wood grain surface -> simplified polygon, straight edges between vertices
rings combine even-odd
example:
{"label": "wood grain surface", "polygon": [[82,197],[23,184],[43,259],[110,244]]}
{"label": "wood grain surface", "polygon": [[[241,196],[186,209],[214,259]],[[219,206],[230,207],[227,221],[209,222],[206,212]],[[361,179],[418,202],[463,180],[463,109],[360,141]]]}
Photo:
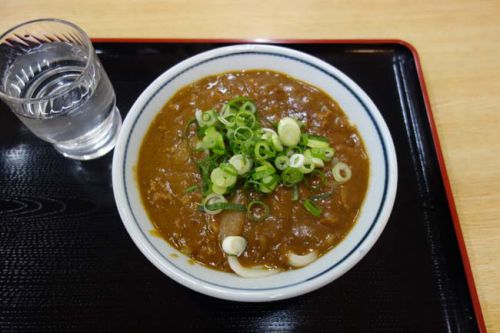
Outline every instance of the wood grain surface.
{"label": "wood grain surface", "polygon": [[392,38],[402,39],[414,45],[420,55],[433,109],[465,239],[487,327],[490,332],[500,332],[500,132],[497,128],[500,123],[500,1],[461,1],[457,0],[429,1],[352,1],[290,0],[285,2],[276,0],[256,1],[221,0],[213,1],[195,0],[149,1],[133,0],[92,0],[80,1],[2,0],[0,30],[3,31],[24,20],[43,17],[59,17],[78,23],[92,37],[218,38],[309,38],[313,39]]}

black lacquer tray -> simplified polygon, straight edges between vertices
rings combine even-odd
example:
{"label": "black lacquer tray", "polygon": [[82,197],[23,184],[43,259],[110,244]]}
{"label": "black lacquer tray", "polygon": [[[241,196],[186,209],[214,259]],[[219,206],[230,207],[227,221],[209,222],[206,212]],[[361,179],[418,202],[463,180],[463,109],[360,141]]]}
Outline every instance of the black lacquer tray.
{"label": "black lacquer tray", "polygon": [[[91,163],[65,159],[50,146],[33,136],[4,105],[0,107],[0,332],[157,332],[470,332],[485,331],[484,325],[433,122],[417,57],[412,47],[401,41],[318,41],[266,41],[304,51],[327,61],[347,74],[365,90],[382,112],[395,142],[399,167],[399,185],[394,210],[385,230],[375,246],[361,262],[338,280],[310,294],[283,301],[251,304],[223,301],[196,293],[172,281],[153,266],[134,245],[121,222],[113,198],[111,179],[112,153]],[[245,41],[183,40],[94,40],[96,50],[115,87],[118,106],[124,116],[142,90],[161,73],[178,62],[200,52],[222,45]]]}

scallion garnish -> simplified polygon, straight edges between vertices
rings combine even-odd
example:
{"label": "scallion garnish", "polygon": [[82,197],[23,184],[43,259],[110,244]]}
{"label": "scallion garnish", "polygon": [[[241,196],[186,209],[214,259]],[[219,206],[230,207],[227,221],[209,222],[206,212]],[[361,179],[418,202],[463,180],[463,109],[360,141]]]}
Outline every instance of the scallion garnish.
{"label": "scallion garnish", "polygon": [[241,144],[250,140],[253,138],[253,132],[250,127],[244,126],[240,126],[235,129],[232,134],[233,138],[235,144]]}
{"label": "scallion garnish", "polygon": [[295,168],[289,167],[282,171],[281,178],[284,185],[289,187],[295,185],[299,183],[303,180],[304,176],[304,174],[300,172],[301,171]]}
{"label": "scallion garnish", "polygon": [[314,195],[309,198],[310,200],[315,201],[323,200],[331,198],[333,196],[333,192],[331,191],[327,192],[326,192]]}
{"label": "scallion garnish", "polygon": [[299,189],[297,184],[293,186],[291,200],[294,201],[298,201],[299,197]]}
{"label": "scallion garnish", "polygon": [[213,211],[216,210],[226,210],[241,211],[243,212],[247,210],[246,206],[244,205],[239,204],[235,203],[222,202],[218,203],[217,203],[205,205],[205,209],[206,208]]}
{"label": "scallion garnish", "polygon": [[280,156],[279,156],[275,159],[274,164],[278,170],[285,170],[288,166],[289,168],[289,159],[287,156],[283,155],[282,155]]}
{"label": "scallion garnish", "polygon": [[194,191],[198,189],[198,185],[192,185],[185,189],[184,193],[189,193]]}
{"label": "scallion garnish", "polygon": [[219,213],[222,212],[222,208],[213,207],[213,205],[220,203],[227,203],[227,201],[222,195],[214,193],[211,193],[203,200],[202,205],[205,212],[209,214],[214,215]]}
{"label": "scallion garnish", "polygon": [[306,210],[312,215],[316,217],[318,217],[321,215],[322,209],[315,204],[311,199],[306,199],[303,204]]}
{"label": "scallion garnish", "polygon": [[339,183],[344,183],[351,179],[352,173],[351,168],[346,164],[342,162],[338,162],[332,169],[332,173],[335,180]]}
{"label": "scallion garnish", "polygon": [[247,215],[250,220],[257,222],[261,221],[268,217],[270,214],[270,210],[268,205],[261,201],[255,200],[251,201],[247,207]]}
{"label": "scallion garnish", "polygon": [[[194,139],[192,126],[196,125],[196,133],[199,139],[196,145],[196,151],[205,152],[205,157],[196,160],[202,183],[186,188],[186,194],[200,188],[204,199],[202,205],[204,211],[210,214],[216,214],[224,210],[242,210],[241,205],[228,203],[225,197],[240,187],[247,188],[251,186],[258,192],[266,194],[272,192],[281,184],[288,187],[293,187],[292,200],[297,202],[299,195],[299,186],[306,177],[306,186],[315,189],[324,185],[326,177],[319,169],[333,158],[335,151],[326,138],[303,132],[305,124],[298,120],[286,117],[272,124],[272,128],[264,127],[259,124],[256,104],[246,97],[236,97],[225,103],[219,111],[212,109],[206,111],[196,110],[195,117],[186,126],[184,135],[188,141]],[[332,170],[336,182],[346,182],[350,177],[350,168],[342,163],[337,163]],[[263,217],[255,217],[251,210],[264,211],[264,219],[269,213],[269,207],[261,201],[255,201],[248,206],[249,219],[259,220]],[[304,201],[304,206],[315,216],[321,214],[321,209],[315,205],[313,197]]]}

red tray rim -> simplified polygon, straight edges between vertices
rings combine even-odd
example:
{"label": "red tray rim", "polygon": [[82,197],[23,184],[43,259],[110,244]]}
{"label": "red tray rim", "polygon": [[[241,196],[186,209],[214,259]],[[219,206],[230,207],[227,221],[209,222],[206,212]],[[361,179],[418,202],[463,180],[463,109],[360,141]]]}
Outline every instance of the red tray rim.
{"label": "red tray rim", "polygon": [[480,332],[486,333],[486,327],[468,255],[460,224],[455,202],[441,147],[436,124],[434,120],[432,109],[428,92],[424,77],[422,64],[417,49],[410,43],[401,39],[281,39],[265,38],[231,39],[217,38],[213,39],[209,38],[105,38],[91,38],[92,42],[97,43],[213,43],[217,44],[236,43],[291,44],[295,43],[300,44],[398,44],[408,49],[412,53],[415,63],[420,86],[423,94],[427,116],[431,129],[432,136],[436,152],[448,203],[455,231],[466,276],[466,278],[478,325]]}

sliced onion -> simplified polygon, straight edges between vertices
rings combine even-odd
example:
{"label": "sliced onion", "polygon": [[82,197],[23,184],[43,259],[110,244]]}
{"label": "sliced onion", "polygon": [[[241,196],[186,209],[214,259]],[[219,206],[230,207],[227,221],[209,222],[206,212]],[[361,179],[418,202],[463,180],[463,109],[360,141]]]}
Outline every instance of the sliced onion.
{"label": "sliced onion", "polygon": [[298,255],[293,252],[289,251],[287,255],[289,265],[293,267],[303,267],[311,263],[316,260],[318,256],[316,251],[313,251],[305,255]]}
{"label": "sliced onion", "polygon": [[256,266],[249,268],[242,266],[239,262],[238,258],[235,256],[228,256],[228,262],[231,269],[238,275],[245,278],[261,278],[270,276],[278,273],[281,271],[278,269],[267,269],[261,266]]}

